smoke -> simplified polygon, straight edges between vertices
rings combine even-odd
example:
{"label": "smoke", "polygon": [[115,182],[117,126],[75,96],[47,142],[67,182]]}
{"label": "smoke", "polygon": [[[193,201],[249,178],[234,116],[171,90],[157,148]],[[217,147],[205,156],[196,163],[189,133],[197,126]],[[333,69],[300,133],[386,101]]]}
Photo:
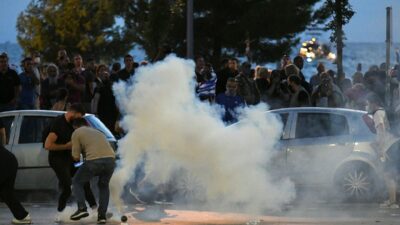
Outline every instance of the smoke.
{"label": "smoke", "polygon": [[282,127],[281,122],[273,115],[265,113],[267,106],[262,104],[255,107],[246,108],[241,111],[241,122],[227,127],[221,120],[222,108],[198,101],[194,93],[194,63],[190,61],[170,56],[163,61],[150,66],[142,67],[137,71],[133,79],[126,83],[122,82],[115,84],[114,90],[120,106],[124,111],[124,117],[121,124],[127,131],[126,135],[119,143],[119,151],[121,159],[111,182],[111,191],[113,199],[119,209],[123,204],[120,198],[124,186],[134,176],[133,172],[145,155],[146,160],[145,165],[146,176],[145,180],[157,186],[169,183],[176,186],[176,196],[185,197],[190,199],[199,198],[205,202],[226,207],[234,205],[239,205],[251,211],[269,209],[278,209],[295,197],[294,185],[287,179],[276,179],[271,176],[266,169],[278,150],[274,148],[280,138]]}

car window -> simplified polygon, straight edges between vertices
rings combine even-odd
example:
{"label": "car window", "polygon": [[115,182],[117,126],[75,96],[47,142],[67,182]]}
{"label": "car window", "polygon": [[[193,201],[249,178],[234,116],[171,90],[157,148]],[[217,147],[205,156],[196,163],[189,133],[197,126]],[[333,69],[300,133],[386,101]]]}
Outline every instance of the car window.
{"label": "car window", "polygon": [[13,116],[4,116],[6,117],[1,117],[2,120],[4,124],[6,133],[6,144],[10,143],[9,142],[10,135],[11,131],[11,127],[13,123],[15,117]]}
{"label": "car window", "polygon": [[349,134],[349,128],[347,120],[345,116],[336,114],[328,113],[299,113],[297,118],[296,129],[296,138],[311,138],[329,136],[333,136],[344,135]]}
{"label": "car window", "polygon": [[19,137],[19,144],[30,143],[41,143],[42,141],[42,134],[43,130],[51,121],[54,117],[36,116],[24,116],[21,125]]}

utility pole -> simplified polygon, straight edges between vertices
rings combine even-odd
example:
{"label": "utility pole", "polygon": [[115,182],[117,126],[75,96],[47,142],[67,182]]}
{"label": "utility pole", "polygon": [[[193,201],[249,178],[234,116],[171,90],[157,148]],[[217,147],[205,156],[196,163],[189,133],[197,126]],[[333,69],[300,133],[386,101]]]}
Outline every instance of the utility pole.
{"label": "utility pole", "polygon": [[386,76],[385,95],[385,104],[388,110],[391,106],[390,84],[390,53],[392,41],[392,7],[387,7],[386,10]]}
{"label": "utility pole", "polygon": [[186,30],[187,34],[186,36],[187,48],[187,52],[186,57],[189,59],[193,59],[194,57],[194,49],[193,42],[194,44],[193,25],[193,1],[195,0],[187,0],[187,25]]}

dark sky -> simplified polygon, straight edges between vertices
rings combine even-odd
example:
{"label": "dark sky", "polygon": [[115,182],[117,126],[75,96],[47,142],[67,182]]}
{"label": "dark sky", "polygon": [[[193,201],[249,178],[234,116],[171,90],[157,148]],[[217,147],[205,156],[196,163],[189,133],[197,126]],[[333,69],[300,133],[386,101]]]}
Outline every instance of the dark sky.
{"label": "dark sky", "polygon": [[[393,28],[394,32],[393,37],[393,42],[399,42],[400,38],[400,0],[350,0],[356,13],[349,24],[345,28],[346,35],[349,42],[385,42],[385,15],[387,6],[392,6],[393,10]],[[16,42],[16,19],[20,12],[24,10],[30,1],[31,0],[0,0],[0,42],[10,41],[11,42]],[[328,40],[328,34],[322,37],[322,39]]]}

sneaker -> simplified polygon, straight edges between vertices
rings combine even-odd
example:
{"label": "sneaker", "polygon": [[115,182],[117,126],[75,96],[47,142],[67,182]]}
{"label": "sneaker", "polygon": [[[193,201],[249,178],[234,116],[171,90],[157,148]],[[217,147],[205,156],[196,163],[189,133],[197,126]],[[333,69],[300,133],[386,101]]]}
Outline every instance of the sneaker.
{"label": "sneaker", "polygon": [[61,214],[62,213],[58,212],[54,220],[55,223],[61,223],[62,222],[61,219]]}
{"label": "sneaker", "polygon": [[78,209],[75,213],[71,215],[70,219],[76,221],[76,220],[80,220],[81,218],[88,217],[89,215],[89,214],[86,209]]}
{"label": "sneaker", "polygon": [[391,209],[398,209],[399,207],[399,205],[395,203],[392,203],[388,200],[384,202],[385,203],[380,204],[380,208]]}
{"label": "sneaker", "polygon": [[99,215],[98,217],[97,224],[106,224],[106,216],[101,216]]}
{"label": "sneaker", "polygon": [[32,222],[32,221],[29,214],[24,218],[19,220],[15,218],[12,220],[13,225],[14,224],[31,224]]}

